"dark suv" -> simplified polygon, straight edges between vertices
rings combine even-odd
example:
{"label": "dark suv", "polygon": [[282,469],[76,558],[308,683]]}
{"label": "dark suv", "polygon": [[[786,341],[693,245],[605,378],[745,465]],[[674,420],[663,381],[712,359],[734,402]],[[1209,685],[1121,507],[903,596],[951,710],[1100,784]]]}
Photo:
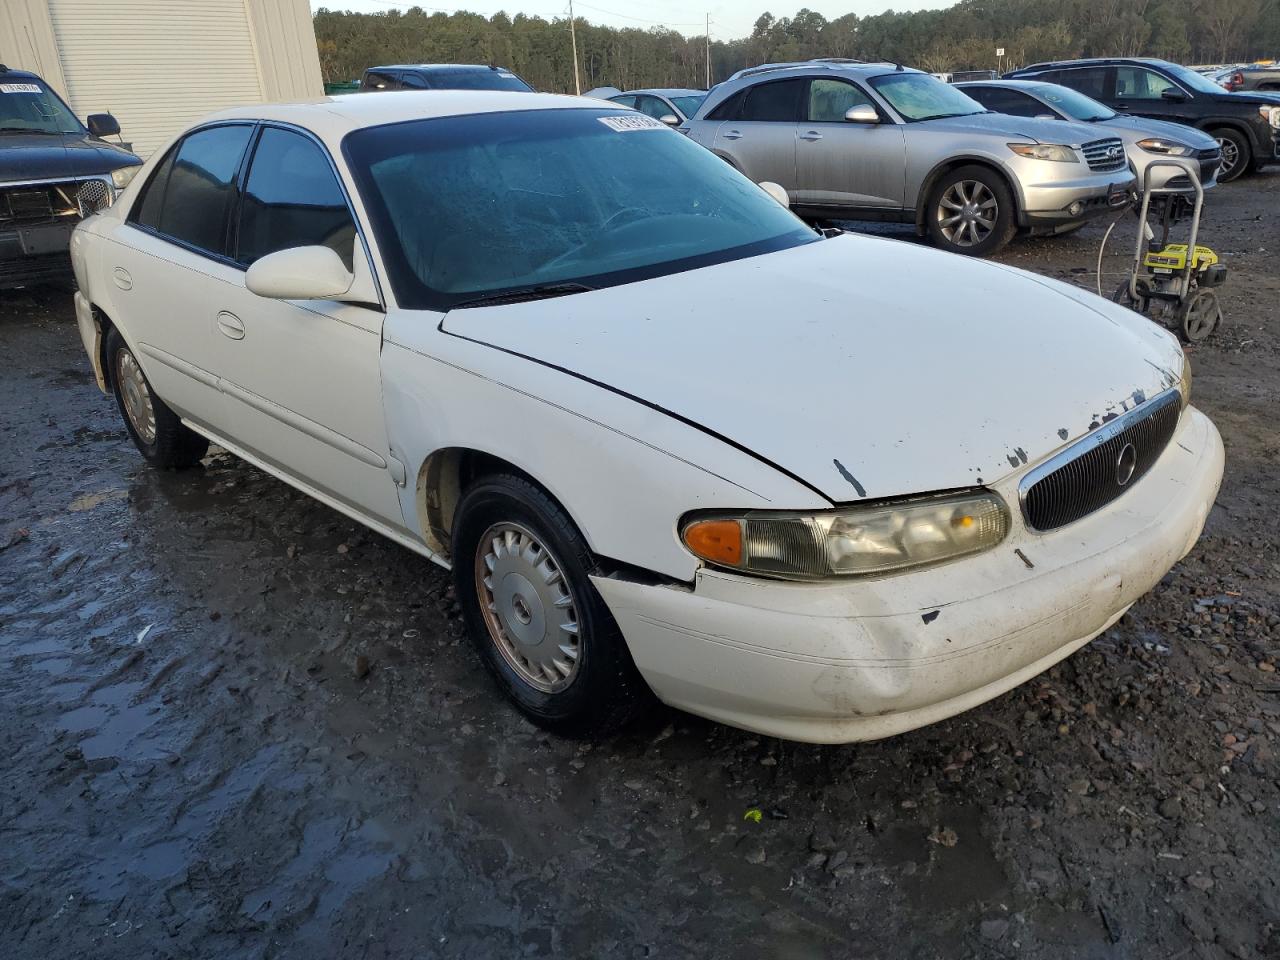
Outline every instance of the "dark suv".
{"label": "dark suv", "polygon": [[1215,137],[1222,149],[1222,162],[1218,181],[1226,182],[1269,163],[1280,163],[1280,92],[1229,92],[1207,77],[1179,65],[1157,59],[1135,58],[1111,58],[1042,63],[1006,73],[1006,79],[1035,79],[1070,86],[1121,113],[1172,121],[1201,128]]}
{"label": "dark suv", "polygon": [[119,125],[110,114],[89,115],[85,126],[39,76],[0,65],[0,290],[70,276],[69,242],[72,229],[81,219],[111,204],[143,162],[130,151],[102,139],[119,133]]}
{"label": "dark suv", "polygon": [[533,92],[531,87],[522,79],[509,70],[495,66],[455,64],[418,64],[371,67],[365,71],[360,84],[361,91],[386,90],[417,90],[440,89],[491,90]]}

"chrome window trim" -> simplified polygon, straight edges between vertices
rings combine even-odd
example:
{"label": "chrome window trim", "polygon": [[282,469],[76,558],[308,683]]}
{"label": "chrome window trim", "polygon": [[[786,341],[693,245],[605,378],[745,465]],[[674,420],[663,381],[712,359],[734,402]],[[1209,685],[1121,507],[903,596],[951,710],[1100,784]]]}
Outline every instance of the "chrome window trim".
{"label": "chrome window trim", "polygon": [[1096,447],[1101,446],[1139,421],[1157,412],[1172,403],[1181,403],[1182,396],[1178,387],[1173,387],[1142,403],[1116,418],[1105,423],[1031,469],[1020,479],[1018,486],[1018,502],[1025,528],[1031,534],[1044,535],[1055,533],[1063,527],[1042,531],[1032,526],[1028,518],[1026,499],[1031,488],[1042,479]]}

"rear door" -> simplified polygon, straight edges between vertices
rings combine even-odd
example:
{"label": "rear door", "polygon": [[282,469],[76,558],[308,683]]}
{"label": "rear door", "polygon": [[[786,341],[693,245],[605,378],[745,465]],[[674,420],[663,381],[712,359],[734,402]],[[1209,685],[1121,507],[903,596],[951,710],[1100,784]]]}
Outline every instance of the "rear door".
{"label": "rear door", "polygon": [[121,327],[158,396],[185,418],[224,435],[235,429],[235,418],[228,411],[218,387],[216,313],[209,306],[221,300],[227,287],[241,283],[241,271],[229,257],[228,240],[238,174],[254,129],[251,123],[210,126],[190,133],[169,151],[145,184],[125,223],[116,229],[115,241],[104,248],[104,264],[110,280],[113,309],[119,314]]}
{"label": "rear door", "polygon": [[807,78],[793,78],[766,82],[750,87],[738,104],[737,115],[723,123],[715,133],[714,150],[731,159],[736,166],[754,182],[769,181],[778,183],[791,192],[797,189],[796,162],[796,138],[801,117],[802,101],[807,85]]}
{"label": "rear door", "polygon": [[805,99],[805,121],[800,125],[796,145],[797,186],[792,199],[799,205],[899,210],[903,208],[905,188],[905,145],[903,128],[882,115],[880,124],[853,123],[844,119],[846,111],[856,106],[876,104],[858,85],[842,79],[815,78],[809,81]]}

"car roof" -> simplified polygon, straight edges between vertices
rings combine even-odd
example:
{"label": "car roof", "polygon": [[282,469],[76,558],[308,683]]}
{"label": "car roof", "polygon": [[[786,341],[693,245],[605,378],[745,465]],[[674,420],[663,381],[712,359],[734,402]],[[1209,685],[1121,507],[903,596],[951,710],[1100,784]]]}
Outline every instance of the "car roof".
{"label": "car roof", "polygon": [[1010,72],[1011,77],[1026,72],[1060,68],[1095,65],[1138,64],[1165,65],[1171,62],[1160,58],[1146,57],[1100,57],[1098,58],[1084,58],[1055,61],[1048,61],[1029,65]]}
{"label": "car roof", "polygon": [[1000,87],[1029,90],[1040,89],[1047,87],[1062,87],[1049,81],[1033,79],[995,79],[997,80],[963,81],[952,84],[958,88],[987,87],[996,88]]}
{"label": "car roof", "polygon": [[203,118],[198,124],[236,120],[273,121],[301,126],[334,143],[353,130],[414,120],[487,113],[574,108],[607,109],[605,101],[593,98],[517,91],[469,90],[431,90],[427,91],[377,91],[327,96],[307,101],[250,105],[228,109]]}
{"label": "car roof", "polygon": [[0,64],[0,78],[4,78],[11,79],[15,78],[31,80],[37,80],[44,82],[42,77],[32,72],[18,69],[5,67]]}
{"label": "car roof", "polygon": [[400,64],[376,66],[367,68],[366,72],[381,70],[401,70],[431,72],[436,71],[474,71],[478,72],[487,71],[512,73],[508,68],[493,65],[473,64],[432,64],[420,63],[418,64]]}
{"label": "car roof", "polygon": [[680,88],[643,88],[623,91],[621,95],[631,95],[650,94],[671,97],[700,96],[708,92],[704,90]]}
{"label": "car roof", "polygon": [[799,74],[803,75],[810,72],[838,72],[862,78],[879,75],[889,71],[909,73],[923,73],[924,71],[887,61],[872,62],[834,58],[820,59],[804,61],[768,63],[738,71],[727,80],[726,84],[741,80],[751,79],[775,73]]}

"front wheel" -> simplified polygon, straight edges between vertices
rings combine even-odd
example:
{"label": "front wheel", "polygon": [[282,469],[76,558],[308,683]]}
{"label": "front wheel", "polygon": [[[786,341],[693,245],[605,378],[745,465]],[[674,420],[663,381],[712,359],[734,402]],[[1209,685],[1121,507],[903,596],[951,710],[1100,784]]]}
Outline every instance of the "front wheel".
{"label": "front wheel", "polygon": [[183,424],[178,416],[154,393],[131,349],[116,329],[112,328],[107,336],[106,349],[107,369],[111,387],[129,434],[146,460],[154,466],[166,469],[184,469],[197,465],[207,452],[208,440]]}
{"label": "front wheel", "polygon": [[581,534],[562,508],[541,489],[519,476],[501,474],[483,477],[468,489],[456,510],[451,547],[455,585],[472,640],[482,660],[508,698],[534,723],[567,735],[593,735],[614,729],[633,717],[647,692],[616,623],[589,578],[597,566]]}
{"label": "front wheel", "polygon": [[959,168],[946,174],[930,191],[925,216],[926,228],[934,245],[947,251],[974,256],[986,256],[1004,248],[1016,233],[1015,210],[1011,192],[1001,176],[988,168],[972,165]]}
{"label": "front wheel", "polygon": [[1246,135],[1232,128],[1222,128],[1210,132],[1218,143],[1222,154],[1221,163],[1218,174],[1218,181],[1224,183],[1236,180],[1247,172],[1252,162],[1252,150]]}

